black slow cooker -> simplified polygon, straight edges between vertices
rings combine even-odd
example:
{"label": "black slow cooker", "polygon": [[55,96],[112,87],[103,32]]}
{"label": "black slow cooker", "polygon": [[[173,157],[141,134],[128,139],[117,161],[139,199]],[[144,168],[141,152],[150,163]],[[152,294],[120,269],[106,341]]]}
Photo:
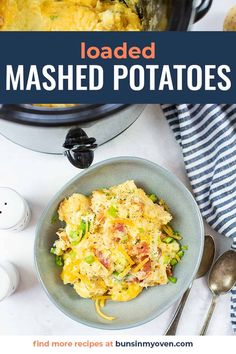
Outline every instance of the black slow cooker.
{"label": "black slow cooker", "polygon": [[154,31],[158,30],[179,31],[184,31],[188,29],[193,23],[199,21],[207,13],[210,8],[212,4],[213,0],[139,0],[138,4],[139,4],[141,16],[143,20],[143,24],[144,30],[149,30]]}
{"label": "black slow cooker", "polygon": [[[143,110],[145,105],[110,104],[78,105],[62,108],[42,107],[31,105],[8,105],[2,104],[0,107],[0,133],[12,141],[20,145],[33,150],[46,153],[59,154],[65,154],[73,165],[79,168],[86,168],[90,166],[93,160],[94,150],[100,145],[115,137],[129,127],[139,116]],[[212,0],[203,0],[199,1],[191,0],[140,0],[139,5],[140,16],[143,17],[144,29],[149,30],[161,30],[165,29],[174,31],[187,30],[191,24],[204,16],[211,6]]]}

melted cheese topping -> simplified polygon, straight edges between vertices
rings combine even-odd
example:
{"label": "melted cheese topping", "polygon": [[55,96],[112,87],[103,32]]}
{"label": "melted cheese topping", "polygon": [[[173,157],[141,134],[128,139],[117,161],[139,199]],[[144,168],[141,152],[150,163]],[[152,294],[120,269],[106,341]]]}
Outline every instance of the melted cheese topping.
{"label": "melted cheese topping", "polygon": [[168,276],[171,260],[175,259],[180,249],[179,243],[173,239],[171,243],[165,242],[167,234],[162,232],[163,228],[170,230],[172,229],[166,226],[172,219],[171,214],[158,204],[153,202],[143,190],[137,187],[133,181],[129,181],[110,188],[93,191],[92,195],[88,197],[81,194],[74,194],[61,202],[58,212],[60,220],[65,222],[65,229],[59,229],[57,234],[59,238],[54,242],[53,254],[63,258],[64,263],[61,275],[64,284],[71,284],[79,295],[85,298],[100,299],[103,295],[114,301],[128,301],[136,297],[146,287],[168,283]]}
{"label": "melted cheese topping", "polygon": [[3,31],[137,31],[141,30],[141,22],[138,16],[133,9],[128,7],[123,3],[118,1],[104,0],[0,0],[0,29]]}

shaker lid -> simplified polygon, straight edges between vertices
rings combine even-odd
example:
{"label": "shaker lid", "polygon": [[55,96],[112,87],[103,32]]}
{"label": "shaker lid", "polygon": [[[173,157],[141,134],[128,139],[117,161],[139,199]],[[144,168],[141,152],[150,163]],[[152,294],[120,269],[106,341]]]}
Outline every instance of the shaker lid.
{"label": "shaker lid", "polygon": [[4,187],[0,187],[0,230],[6,230],[11,228],[15,226],[24,219],[25,215],[25,203],[23,198],[14,190],[10,188]]}

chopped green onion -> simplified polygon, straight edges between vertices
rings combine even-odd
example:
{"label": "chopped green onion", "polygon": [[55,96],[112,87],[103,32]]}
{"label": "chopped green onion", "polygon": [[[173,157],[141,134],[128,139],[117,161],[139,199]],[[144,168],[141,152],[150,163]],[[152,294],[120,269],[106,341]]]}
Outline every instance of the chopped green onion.
{"label": "chopped green onion", "polygon": [[117,217],[117,210],[114,206],[110,206],[107,211],[108,215],[113,217]]}
{"label": "chopped green onion", "polygon": [[82,239],[77,239],[79,240],[72,241],[71,244],[73,246],[75,246],[79,244],[81,240]]}
{"label": "chopped green onion", "polygon": [[[79,227],[79,230],[82,231],[82,238],[85,236],[86,232],[86,221],[82,219]],[[90,222],[88,225],[88,232],[90,227]]]}
{"label": "chopped green onion", "polygon": [[172,237],[177,240],[181,240],[182,238],[179,232],[174,231]]}
{"label": "chopped green onion", "polygon": [[77,231],[71,231],[69,235],[72,241],[71,243],[73,247],[74,246],[75,246],[81,241],[82,237],[82,233]]}
{"label": "chopped green onion", "polygon": [[122,243],[126,243],[124,242],[128,241],[128,236],[126,235],[123,237],[122,238],[120,241]]}
{"label": "chopped green onion", "polygon": [[71,231],[69,234],[70,238],[75,241],[79,239],[80,237],[80,235],[78,231]]}
{"label": "chopped green onion", "polygon": [[168,213],[170,210],[166,202],[162,199],[160,199],[159,204],[159,205],[163,207],[165,211],[166,210]]}
{"label": "chopped green onion", "polygon": [[119,275],[121,274],[117,271],[115,271],[112,273],[114,277],[118,280],[120,280]]}
{"label": "chopped green onion", "polygon": [[129,272],[124,278],[126,280],[134,279],[133,278],[133,274],[132,276]]}
{"label": "chopped green onion", "polygon": [[163,260],[164,265],[165,264],[168,264],[170,260],[171,259],[167,256],[165,256]]}
{"label": "chopped green onion", "polygon": [[78,244],[82,239],[85,236],[86,232],[86,226],[88,223],[88,232],[90,229],[90,222],[88,221],[81,220],[81,222],[77,231],[72,231],[69,233],[69,237],[70,237],[72,241],[72,245],[74,246]]}
{"label": "chopped green onion", "polygon": [[56,254],[55,251],[56,253],[56,249],[57,248],[53,247],[50,249],[50,253],[54,255],[56,255]]}
{"label": "chopped green onion", "polygon": [[180,250],[181,251],[177,252],[177,254],[181,259],[184,255],[184,251]]}
{"label": "chopped green onion", "polygon": [[85,261],[89,264],[92,264],[95,260],[94,256],[92,255],[88,255],[90,256],[85,257]]}
{"label": "chopped green onion", "polygon": [[77,253],[74,249],[70,251],[69,254],[71,258],[75,258],[77,254]]}
{"label": "chopped green onion", "polygon": [[57,256],[56,255],[55,260],[56,265],[60,267],[64,265],[64,261],[62,257],[63,256]]}
{"label": "chopped green onion", "polygon": [[171,237],[166,237],[163,239],[163,243],[164,242],[168,244],[172,242],[173,242],[174,239]]}
{"label": "chopped green onion", "polygon": [[142,233],[145,231],[143,227],[139,227],[141,228],[138,228],[138,230],[141,234]]}
{"label": "chopped green onion", "polygon": [[52,225],[56,224],[59,219],[57,211],[52,217],[51,219],[51,223]]}
{"label": "chopped green onion", "polygon": [[60,16],[56,15],[51,15],[50,18],[52,20],[54,20],[58,18]]}
{"label": "chopped green onion", "polygon": [[174,266],[178,263],[177,259],[173,258],[175,259],[170,260],[172,261],[170,262],[171,266]]}
{"label": "chopped green onion", "polygon": [[181,249],[184,250],[188,250],[188,246],[182,246]]}
{"label": "chopped green onion", "polygon": [[179,241],[183,239],[181,238],[183,237],[179,236],[173,234],[172,236],[175,240]]}
{"label": "chopped green onion", "polygon": [[175,277],[168,277],[168,280],[173,283],[176,283],[177,282],[177,278]]}
{"label": "chopped green onion", "polygon": [[153,203],[157,202],[158,199],[156,195],[154,194],[152,194],[148,196],[152,201]]}

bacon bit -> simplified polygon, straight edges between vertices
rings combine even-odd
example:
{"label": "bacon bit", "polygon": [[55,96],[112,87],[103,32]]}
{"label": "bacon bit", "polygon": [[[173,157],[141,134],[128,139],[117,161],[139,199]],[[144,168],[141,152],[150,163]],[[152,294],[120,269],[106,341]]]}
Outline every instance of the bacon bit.
{"label": "bacon bit", "polygon": [[172,267],[169,265],[167,265],[166,269],[166,273],[168,277],[171,277],[173,274]]}
{"label": "bacon bit", "polygon": [[145,205],[142,201],[137,201],[133,200],[133,204],[137,205],[139,207],[140,211],[142,211],[143,213]]}
{"label": "bacon bit", "polygon": [[103,213],[101,213],[97,215],[97,219],[98,223],[103,223],[105,221],[105,217]]}
{"label": "bacon bit", "polygon": [[131,277],[129,277],[126,281],[126,282],[131,283],[139,283],[139,279],[137,277],[133,276]]}
{"label": "bacon bit", "polygon": [[162,240],[166,238],[166,235],[162,233],[160,236],[161,241]]}
{"label": "bacon bit", "polygon": [[121,223],[116,223],[118,224],[114,224],[114,230],[120,232],[124,233],[126,229],[125,230],[125,225]]}
{"label": "bacon bit", "polygon": [[95,255],[103,266],[108,269],[109,267],[109,263],[108,259],[103,256],[102,252],[95,249],[94,252]]}
{"label": "bacon bit", "polygon": [[146,263],[144,264],[146,265],[144,265],[142,270],[147,273],[149,273],[151,270],[151,260],[150,260]]}
{"label": "bacon bit", "polygon": [[158,258],[160,258],[162,254],[162,251],[160,247],[157,247],[157,251],[158,255],[157,253]]}
{"label": "bacon bit", "polygon": [[[126,230],[125,225],[121,223],[118,223],[113,225],[113,232],[115,232],[114,241],[118,243],[121,239],[124,234],[125,234]],[[121,234],[123,235],[118,235]]]}
{"label": "bacon bit", "polygon": [[140,254],[144,255],[149,253],[149,248],[148,244],[144,241],[140,243],[136,246],[135,247],[136,250],[138,254]]}

